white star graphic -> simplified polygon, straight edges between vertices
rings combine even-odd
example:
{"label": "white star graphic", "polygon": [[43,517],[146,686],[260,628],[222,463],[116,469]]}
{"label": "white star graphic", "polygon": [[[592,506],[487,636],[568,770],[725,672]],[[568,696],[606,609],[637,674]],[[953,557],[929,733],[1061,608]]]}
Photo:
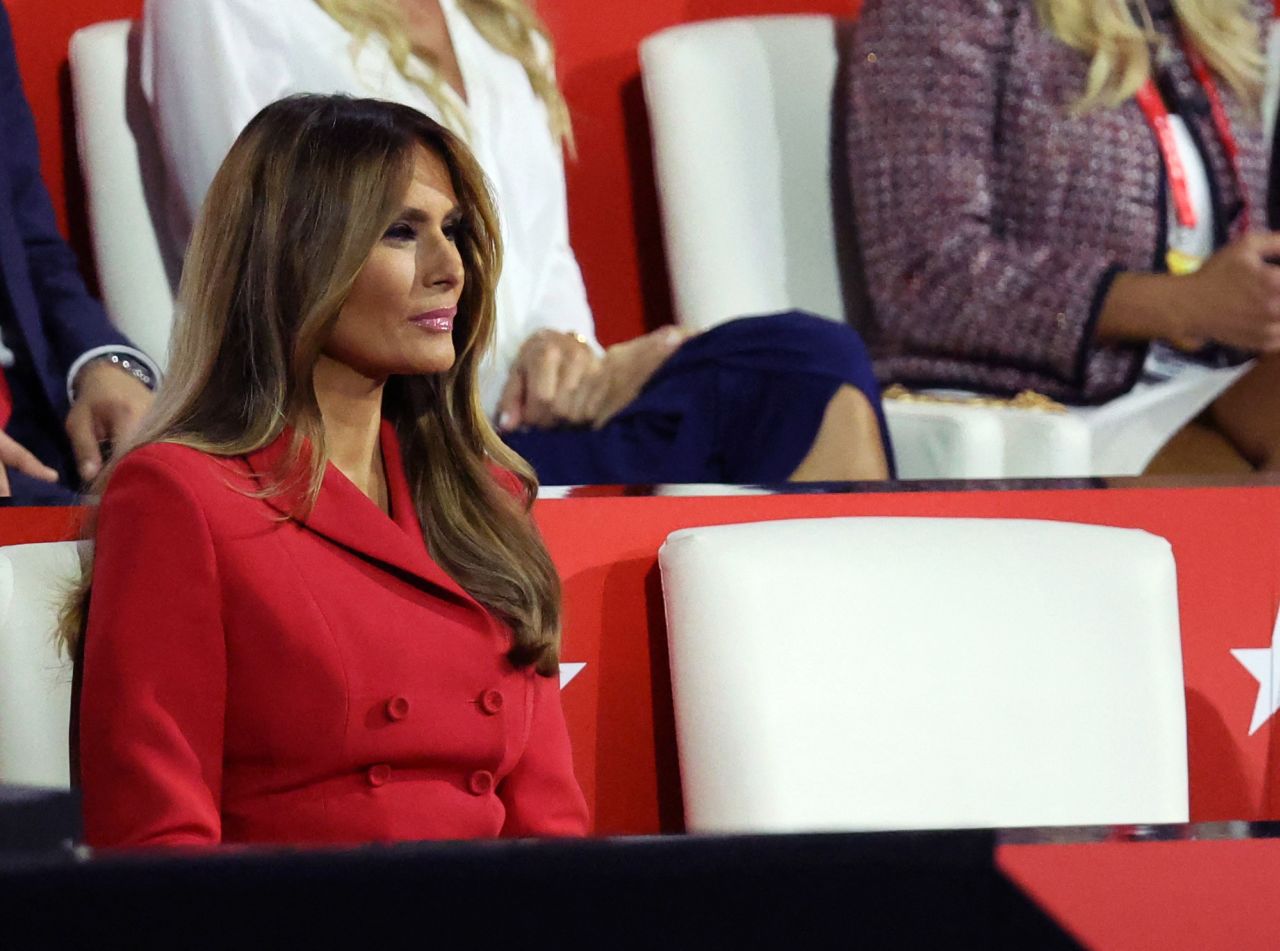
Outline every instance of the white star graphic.
{"label": "white star graphic", "polygon": [[1233,649],[1231,653],[1258,682],[1259,686],[1249,733],[1250,737],[1280,709],[1280,679],[1275,668],[1280,664],[1280,614],[1278,614],[1273,630],[1271,647],[1267,648]]}
{"label": "white star graphic", "polygon": [[560,663],[560,688],[563,690],[586,666],[585,662],[576,662],[572,663]]}

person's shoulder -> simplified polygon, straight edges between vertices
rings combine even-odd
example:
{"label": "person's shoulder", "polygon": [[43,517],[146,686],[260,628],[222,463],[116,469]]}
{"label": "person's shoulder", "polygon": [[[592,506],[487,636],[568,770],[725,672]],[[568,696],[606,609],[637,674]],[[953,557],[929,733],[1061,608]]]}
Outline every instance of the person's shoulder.
{"label": "person's shoulder", "polygon": [[0,68],[11,68],[16,70],[16,59],[11,24],[8,12],[4,4],[0,2]]}
{"label": "person's shoulder", "polygon": [[216,455],[186,445],[170,442],[154,442],[133,449],[119,461],[111,475],[107,495],[114,489],[141,482],[154,490],[163,490],[208,500],[224,497],[241,483],[247,483],[245,466],[241,458]]}
{"label": "person's shoulder", "polygon": [[895,20],[909,20],[920,15],[931,14],[934,19],[940,19],[945,23],[958,19],[963,22],[992,18],[1006,19],[1023,11],[1024,0],[865,0],[856,19],[856,23],[884,18]]}
{"label": "person's shoulder", "polygon": [[1265,48],[1272,23],[1277,19],[1277,11],[1274,0],[1247,0],[1246,5],[1247,12],[1250,14],[1262,31],[1262,44]]}
{"label": "person's shoulder", "polygon": [[182,443],[163,441],[146,443],[131,450],[119,462],[117,471],[123,471],[129,468],[143,466],[159,466],[181,473],[199,473],[225,466],[232,457],[216,455]]}
{"label": "person's shoulder", "polygon": [[196,40],[205,35],[203,30],[216,29],[223,31],[241,26],[255,30],[276,26],[280,13],[279,8],[286,0],[273,0],[267,4],[259,0],[146,0],[143,12],[144,28],[151,32],[168,33],[174,31],[185,31],[190,39]]}
{"label": "person's shoulder", "polygon": [[275,3],[265,4],[258,0],[144,0],[144,18],[157,15],[182,14],[207,18],[221,14],[236,14],[242,11],[254,11],[273,6],[282,0],[275,0]]}
{"label": "person's shoulder", "polygon": [[144,24],[158,18],[165,18],[177,16],[198,17],[206,18],[225,6],[224,0],[145,0],[142,13]]}

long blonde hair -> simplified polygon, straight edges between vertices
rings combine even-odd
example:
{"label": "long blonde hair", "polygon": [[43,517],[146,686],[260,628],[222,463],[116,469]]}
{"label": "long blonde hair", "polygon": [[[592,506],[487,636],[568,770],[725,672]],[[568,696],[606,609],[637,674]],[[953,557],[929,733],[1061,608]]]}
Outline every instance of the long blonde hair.
{"label": "long blonde hair", "polygon": [[[261,449],[292,428],[291,450],[259,490],[263,497],[303,487],[303,508],[315,501],[326,466],[324,429],[313,383],[313,370],[363,263],[401,209],[417,146],[424,146],[446,162],[463,216],[457,241],[466,275],[454,330],[455,363],[441,374],[393,377],[384,389],[383,412],[396,428],[413,497],[430,554],[466,591],[509,624],[515,637],[510,660],[550,676],[558,666],[560,599],[558,575],[527,511],[538,487],[532,470],[497,437],[478,402],[477,368],[493,334],[501,248],[496,214],[479,164],[456,136],[416,110],[393,102],[302,94],[268,105],[244,129],[214,178],[194,233],[182,279],[168,375],[133,447],[154,442],[173,442],[220,456],[238,456]],[[63,617],[62,636],[72,654],[86,620],[92,567]],[[519,500],[497,481],[494,464],[515,473],[523,487]],[[94,481],[93,493],[105,491],[114,469],[112,464]]]}
{"label": "long blonde hair", "polygon": [[[523,0],[457,0],[458,6],[489,44],[521,64],[533,90],[546,107],[550,130],[571,155],[575,151],[569,109],[556,79],[553,41],[549,32],[534,10]],[[446,123],[462,134],[467,132],[465,118],[459,113],[438,74],[435,58],[430,51],[414,47],[399,0],[315,0],[316,4],[355,37],[358,46],[373,36],[379,36],[386,42],[392,61],[403,76],[424,90],[440,111]],[[426,74],[410,68],[415,55],[432,67]]]}
{"label": "long blonde hair", "polygon": [[[1072,108],[1077,112],[1118,105],[1134,95],[1152,73],[1150,24],[1139,20],[1127,0],[1035,0],[1043,23],[1060,41],[1091,58],[1085,89]],[[1258,26],[1249,14],[1249,0],[1171,0],[1182,32],[1211,68],[1249,108],[1260,108],[1265,62],[1262,53]]]}

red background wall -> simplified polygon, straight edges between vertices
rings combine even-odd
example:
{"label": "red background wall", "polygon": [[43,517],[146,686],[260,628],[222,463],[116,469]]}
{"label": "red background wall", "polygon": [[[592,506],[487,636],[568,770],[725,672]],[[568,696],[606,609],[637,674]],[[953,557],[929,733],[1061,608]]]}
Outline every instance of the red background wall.
{"label": "red background wall", "polygon": [[[638,73],[636,46],[649,34],[678,23],[729,16],[792,13],[851,14],[862,0],[542,0],[539,6],[558,43],[560,73],[576,126],[580,157],[568,167],[572,239],[584,272],[603,342],[622,340],[669,320],[671,310],[652,173],[650,143]],[[90,259],[79,169],[76,162],[66,63],[68,38],[77,28],[104,20],[139,15],[143,0],[4,0],[12,18],[20,65],[40,134],[44,170],[64,227],[85,262]]]}

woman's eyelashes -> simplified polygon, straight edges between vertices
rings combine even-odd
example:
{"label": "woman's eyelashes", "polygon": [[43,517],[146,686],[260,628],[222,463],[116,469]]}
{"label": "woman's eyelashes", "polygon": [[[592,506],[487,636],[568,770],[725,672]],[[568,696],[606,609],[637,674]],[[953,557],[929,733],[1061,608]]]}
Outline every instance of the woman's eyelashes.
{"label": "woman's eyelashes", "polygon": [[[420,235],[422,225],[403,221],[393,224],[384,234],[384,240],[402,243],[416,240]],[[452,243],[457,243],[461,236],[464,228],[464,223],[461,217],[451,217],[443,222],[440,227],[440,232],[446,240]]]}
{"label": "woman's eyelashes", "polygon": [[387,229],[384,235],[384,239],[397,242],[406,242],[416,240],[418,232],[415,226],[405,222],[397,222]]}

